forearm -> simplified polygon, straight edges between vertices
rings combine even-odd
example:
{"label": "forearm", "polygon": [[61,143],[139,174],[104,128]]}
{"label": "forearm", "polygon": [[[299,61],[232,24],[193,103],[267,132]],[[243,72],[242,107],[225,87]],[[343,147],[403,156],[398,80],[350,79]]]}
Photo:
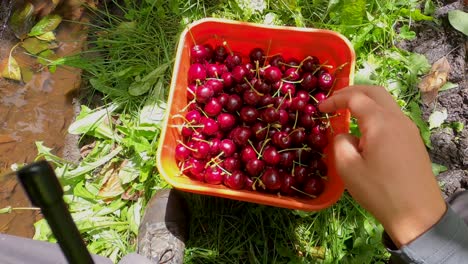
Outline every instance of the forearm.
{"label": "forearm", "polygon": [[466,262],[468,258],[468,227],[460,217],[448,206],[446,213],[442,217],[436,224],[420,236],[408,244],[403,246],[398,250],[391,241],[388,236],[384,236],[384,244],[392,255],[400,259],[403,263],[446,264],[457,264]]}

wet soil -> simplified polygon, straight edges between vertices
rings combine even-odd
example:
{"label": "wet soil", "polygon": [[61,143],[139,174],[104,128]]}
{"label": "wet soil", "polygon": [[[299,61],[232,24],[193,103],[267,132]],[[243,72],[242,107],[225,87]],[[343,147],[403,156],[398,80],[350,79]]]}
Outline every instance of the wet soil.
{"label": "wet soil", "polygon": [[[12,164],[28,163],[34,161],[37,154],[35,142],[42,141],[45,146],[52,148],[54,153],[62,157],[72,160],[80,154],[74,149],[77,144],[77,139],[67,135],[67,129],[75,114],[73,106],[74,94],[79,87],[81,74],[79,70],[67,67],[59,67],[55,73],[51,73],[46,69],[34,74],[32,80],[25,84],[0,78],[0,175],[10,170]],[[40,217],[38,211],[21,210],[6,214],[0,214],[0,232],[31,238],[34,233],[33,223]],[[61,57],[77,53],[82,50],[82,44],[85,36],[81,26],[75,23],[63,22],[58,29],[57,34],[59,48],[54,51]],[[18,207],[26,207],[31,206],[21,187],[12,175],[0,182],[0,209],[7,206]],[[0,61],[7,57],[11,48],[17,41],[10,32],[6,31],[0,41]],[[19,64],[33,66],[36,60],[26,54],[22,48],[17,48],[13,53]],[[76,11],[70,12],[64,17],[71,19],[80,19],[80,15]]]}
{"label": "wet soil", "polygon": [[448,112],[448,117],[445,123],[458,122],[462,122],[465,126],[462,132],[457,132],[450,128],[440,128],[435,130],[431,137],[433,148],[430,153],[433,162],[446,166],[449,170],[437,176],[439,181],[443,187],[446,197],[458,191],[468,189],[468,92],[468,82],[466,78],[467,70],[466,66],[467,62],[466,56],[468,45],[467,38],[461,33],[455,30],[448,22],[447,13],[451,10],[457,9],[467,11],[467,7],[463,0],[455,1],[450,1],[439,1],[440,6],[435,13],[435,17],[442,22],[442,26],[438,26],[432,23],[422,23],[415,25],[414,29],[417,33],[417,37],[414,41],[399,43],[401,48],[423,54],[426,56],[431,64],[444,56],[448,59],[451,69],[449,76],[448,81],[458,84],[458,88],[440,92],[435,103],[431,105],[423,105],[423,117],[427,119],[434,109],[439,109],[446,108]]}

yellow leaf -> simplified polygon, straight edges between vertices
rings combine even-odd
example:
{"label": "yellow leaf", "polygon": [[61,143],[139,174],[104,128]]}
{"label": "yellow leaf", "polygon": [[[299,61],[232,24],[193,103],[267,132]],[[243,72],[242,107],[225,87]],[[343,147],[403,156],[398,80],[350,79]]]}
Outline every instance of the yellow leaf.
{"label": "yellow leaf", "polygon": [[450,66],[448,61],[446,57],[444,56],[432,65],[430,73],[423,78],[417,87],[420,89],[422,97],[421,97],[424,104],[429,104],[433,102],[436,98],[439,90],[447,81],[448,75],[450,71]]}
{"label": "yellow leaf", "polygon": [[50,32],[47,32],[41,35],[36,36],[34,36],[40,40],[47,41],[52,41],[56,39],[55,35],[52,31],[48,31]]}
{"label": "yellow leaf", "polygon": [[2,77],[9,79],[15,80],[17,81],[21,81],[21,71],[19,66],[16,60],[13,56],[10,55],[1,73]]}
{"label": "yellow leaf", "polygon": [[125,192],[121,185],[120,179],[118,173],[119,169],[119,165],[114,162],[107,165],[100,172],[104,175],[101,186],[98,193],[98,196],[105,199],[109,199],[115,197]]}

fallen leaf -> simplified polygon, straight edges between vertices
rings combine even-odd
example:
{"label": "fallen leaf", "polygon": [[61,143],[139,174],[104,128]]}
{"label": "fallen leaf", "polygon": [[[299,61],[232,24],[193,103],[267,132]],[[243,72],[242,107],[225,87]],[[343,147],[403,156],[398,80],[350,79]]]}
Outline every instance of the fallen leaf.
{"label": "fallen leaf", "polygon": [[21,70],[16,60],[13,56],[10,55],[8,59],[4,65],[2,72],[1,71],[1,76],[8,79],[19,81],[21,81]]}
{"label": "fallen leaf", "polygon": [[55,30],[62,20],[61,16],[57,15],[53,14],[55,15],[48,15],[44,17],[33,27],[28,35],[31,36],[35,36],[42,35],[50,31],[51,31]]}
{"label": "fallen leaf", "polygon": [[448,116],[447,109],[444,108],[440,111],[434,111],[429,117],[429,129],[437,128],[440,127],[447,118]]}
{"label": "fallen leaf", "polygon": [[48,32],[47,32],[41,35],[36,36],[34,36],[40,40],[47,41],[54,41],[56,38],[55,34],[51,31],[50,31]]}
{"label": "fallen leaf", "polygon": [[49,43],[40,40],[36,38],[28,38],[24,40],[21,45],[26,51],[34,55],[35,55],[49,48]]}
{"label": "fallen leaf", "polygon": [[16,10],[11,16],[9,22],[10,27],[18,39],[24,39],[27,35],[27,33],[31,28],[33,24],[34,16],[34,5],[31,5],[33,4],[27,2],[24,6],[24,7],[25,8]]}
{"label": "fallen leaf", "polygon": [[101,173],[103,176],[102,184],[98,192],[98,196],[107,200],[108,201],[113,200],[111,199],[124,193],[124,189],[122,188],[120,179],[118,175],[118,168],[121,166],[115,162],[106,164],[101,171]]}
{"label": "fallen leaf", "polygon": [[450,66],[448,61],[446,57],[444,56],[432,65],[430,73],[423,78],[417,87],[420,89],[422,97],[422,102],[427,105],[433,102],[436,98],[439,90],[447,81],[448,75],[450,71]]}
{"label": "fallen leaf", "polygon": [[450,23],[454,28],[468,36],[468,13],[464,12],[460,10],[453,10],[448,12],[448,18]]}
{"label": "fallen leaf", "polygon": [[30,67],[26,66],[21,66],[20,69],[21,69],[22,77],[23,82],[27,83],[28,82],[33,78],[34,73],[32,69]]}

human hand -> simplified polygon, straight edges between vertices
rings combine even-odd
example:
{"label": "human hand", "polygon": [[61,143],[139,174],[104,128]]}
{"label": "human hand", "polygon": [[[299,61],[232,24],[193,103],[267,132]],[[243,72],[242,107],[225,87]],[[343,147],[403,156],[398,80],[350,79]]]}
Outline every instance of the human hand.
{"label": "human hand", "polygon": [[376,217],[382,224],[396,245],[400,247],[410,242],[426,231],[436,223],[446,211],[446,206],[431,168],[431,162],[417,128],[413,122],[403,114],[399,107],[389,93],[383,87],[375,86],[352,86],[335,92],[329,99],[321,103],[319,107],[322,112],[330,113],[340,109],[348,108],[357,120],[362,136],[358,138],[348,134],[337,135],[334,140],[334,152],[337,169],[344,182],[346,187],[355,200]]}

